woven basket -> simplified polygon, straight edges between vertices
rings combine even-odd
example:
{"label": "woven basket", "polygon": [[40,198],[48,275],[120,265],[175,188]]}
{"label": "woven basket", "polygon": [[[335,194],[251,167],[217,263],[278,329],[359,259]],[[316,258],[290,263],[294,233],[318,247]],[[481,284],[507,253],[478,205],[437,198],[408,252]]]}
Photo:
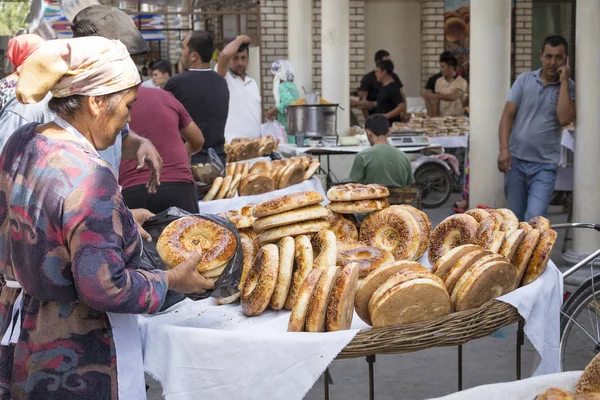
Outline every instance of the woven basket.
{"label": "woven basket", "polygon": [[479,308],[450,314],[444,317],[431,321],[400,326],[393,326],[360,331],[348,345],[338,354],[337,359],[363,357],[368,355],[381,354],[397,354],[417,351],[433,347],[456,346],[490,334],[502,327],[510,325],[520,320],[520,316],[514,307],[506,303],[495,300],[491,300]]}

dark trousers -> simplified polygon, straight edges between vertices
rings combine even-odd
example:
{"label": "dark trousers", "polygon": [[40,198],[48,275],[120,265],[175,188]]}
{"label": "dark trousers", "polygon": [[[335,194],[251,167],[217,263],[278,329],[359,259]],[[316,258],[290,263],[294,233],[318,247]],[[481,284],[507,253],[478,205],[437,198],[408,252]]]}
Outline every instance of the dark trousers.
{"label": "dark trousers", "polygon": [[192,213],[199,213],[197,193],[194,183],[184,182],[163,182],[158,188],[157,193],[153,194],[149,194],[145,185],[138,185],[123,190],[122,192],[125,202],[130,209],[140,208],[144,208],[156,214],[169,208],[175,206]]}

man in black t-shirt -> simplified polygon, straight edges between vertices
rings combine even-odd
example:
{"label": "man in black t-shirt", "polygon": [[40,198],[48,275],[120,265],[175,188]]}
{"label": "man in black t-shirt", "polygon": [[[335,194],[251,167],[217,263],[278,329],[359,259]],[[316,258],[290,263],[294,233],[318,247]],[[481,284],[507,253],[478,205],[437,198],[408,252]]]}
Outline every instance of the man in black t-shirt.
{"label": "man in black t-shirt", "polygon": [[194,31],[186,36],[182,43],[181,50],[181,60],[184,67],[187,71],[173,76],[165,84],[164,89],[172,93],[182,104],[203,133],[205,140],[202,150],[192,156],[192,163],[208,163],[208,149],[213,148],[222,160],[225,160],[224,144],[225,140],[224,133],[229,107],[229,92],[226,80],[209,66],[214,50],[213,38],[207,31]]}
{"label": "man in black t-shirt", "polygon": [[[442,73],[440,71],[439,73],[432,75],[428,80],[425,86],[424,95],[427,111],[427,115],[431,117],[437,117],[439,110],[439,100],[437,100],[432,96],[435,92],[435,85],[438,79],[442,77]],[[444,51],[440,56],[440,63],[444,59],[452,56],[452,53],[448,51]]]}
{"label": "man in black t-shirt", "polygon": [[381,85],[377,95],[377,103],[375,109],[375,114],[383,114],[391,124],[394,122],[401,122],[401,114],[406,111],[406,104],[400,92],[400,87],[393,77],[394,64],[389,60],[382,60],[377,66],[375,72],[378,81]]}
{"label": "man in black t-shirt", "polygon": [[[378,92],[382,85],[378,81],[376,75],[375,70],[363,75],[359,90],[359,96],[361,100],[365,100],[371,103],[370,107],[363,108],[363,113],[365,117],[375,113],[375,103],[377,99]],[[386,60],[390,61],[391,57],[389,52],[385,50],[380,50],[375,53],[375,65],[378,65],[382,61]],[[406,98],[404,94],[402,82],[396,73],[393,73],[392,76],[395,82],[398,84],[403,101],[406,102]]]}

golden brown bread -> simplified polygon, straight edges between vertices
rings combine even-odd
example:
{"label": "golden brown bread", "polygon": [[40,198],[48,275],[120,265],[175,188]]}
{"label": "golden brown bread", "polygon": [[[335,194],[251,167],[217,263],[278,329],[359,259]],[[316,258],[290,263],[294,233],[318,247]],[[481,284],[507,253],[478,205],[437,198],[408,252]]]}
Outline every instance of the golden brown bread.
{"label": "golden brown bread", "polygon": [[482,258],[467,270],[457,283],[453,291],[452,296],[454,303],[454,310],[461,311],[477,308],[492,299],[503,295],[512,291],[516,282],[516,270],[512,264],[506,259],[485,262],[481,262]]}
{"label": "golden brown bread", "polygon": [[273,244],[268,244],[260,248],[249,272],[242,291],[241,300],[242,312],[248,317],[260,315],[268,306],[276,285],[279,271],[279,256],[278,247]]}
{"label": "golden brown bread", "polygon": [[369,304],[369,310],[374,327],[380,327],[407,324],[432,320],[451,313],[450,299],[442,280],[428,271],[412,271],[408,269],[397,273],[391,277],[374,292]]}
{"label": "golden brown bread", "polygon": [[549,230],[551,229],[551,225],[550,221],[546,218],[541,216],[537,216],[530,219],[529,223],[533,228],[538,229],[541,231]]}
{"label": "golden brown bread", "polygon": [[255,218],[261,218],[277,214],[307,206],[317,204],[323,201],[323,197],[319,192],[313,191],[307,191],[303,192],[293,193],[265,201],[255,206],[252,212]]}
{"label": "golden brown bread", "polygon": [[361,226],[359,234],[360,241],[372,247],[378,247],[390,251],[396,260],[415,260],[420,248],[421,234],[421,230],[419,225],[411,213],[401,208],[389,208],[384,210],[370,214],[364,220]]}
{"label": "golden brown bread", "polygon": [[528,232],[534,229],[529,223],[525,222],[520,222],[518,228],[523,230],[526,232]]}
{"label": "golden brown bread", "polygon": [[419,249],[413,259],[418,259],[424,254],[428,247],[430,242],[430,238],[432,231],[432,226],[430,221],[427,215],[422,211],[412,206],[408,205],[396,205],[389,207],[392,209],[396,207],[403,209],[409,212],[415,219],[419,225],[421,234],[420,239]]}
{"label": "golden brown bread", "polygon": [[498,254],[502,255],[509,260],[512,260],[520,245],[526,234],[525,230],[517,229],[512,231],[507,235],[501,248]]}
{"label": "golden brown bread", "polygon": [[251,168],[249,168],[248,173],[251,174],[268,174],[270,173],[272,168],[272,164],[270,161],[260,160],[255,162]]}
{"label": "golden brown bread", "polygon": [[521,285],[524,286],[534,281],[543,274],[545,270],[557,238],[557,233],[553,230],[546,230],[541,232],[538,242],[528,263]]}
{"label": "golden brown bread", "polygon": [[306,206],[304,207],[265,217],[256,219],[253,225],[254,230],[258,232],[277,227],[310,220],[329,218],[330,212],[324,207],[318,204],[316,205]]}
{"label": "golden brown bread", "polygon": [[387,199],[371,199],[369,200],[346,201],[344,202],[338,201],[334,202],[330,202],[327,206],[328,209],[334,212],[345,214],[351,214],[364,213],[376,211],[384,209],[389,207],[389,203]]}
{"label": "golden brown bread", "polygon": [[359,286],[355,300],[355,308],[358,316],[366,323],[372,326],[369,310],[369,303],[373,294],[388,278],[405,269],[427,271],[427,269],[417,262],[411,261],[396,261],[396,262],[383,266],[373,271],[359,283]]}
{"label": "golden brown bread", "polygon": [[319,281],[311,299],[306,317],[306,325],[305,327],[307,332],[324,332],[325,328],[327,307],[334,285],[336,281],[341,273],[341,269],[335,265],[316,269],[323,269],[324,272]]}
{"label": "golden brown bread", "polygon": [[313,296],[322,276],[326,270],[323,269],[313,269],[303,282],[293,306],[288,324],[288,332],[302,332],[305,328],[307,315]]}
{"label": "golden brown bread", "polygon": [[291,310],[295,302],[303,282],[313,269],[313,251],[309,236],[305,235],[295,237],[294,270],[292,280],[284,308],[288,310]]}
{"label": "golden brown bread", "polygon": [[220,189],[223,182],[223,178],[221,177],[217,177],[213,182],[211,188],[208,193],[207,193],[203,199],[204,202],[210,201],[215,199],[216,196]]}
{"label": "golden brown bread", "polygon": [[575,400],[574,396],[568,392],[562,389],[558,388],[551,388],[536,396],[534,400]]}
{"label": "golden brown bread", "polygon": [[243,250],[243,256],[242,271],[238,288],[242,290],[247,276],[253,264],[254,259],[258,250],[258,247],[251,236],[244,232],[239,233],[241,245]]}
{"label": "golden brown bread", "polygon": [[234,210],[229,211],[218,214],[220,216],[228,219],[232,223],[239,229],[243,229],[251,227],[255,219],[251,216],[245,215],[240,211]]}
{"label": "golden brown bread", "polygon": [[336,236],[338,242],[353,242],[358,241],[358,232],[360,225],[356,218],[353,214],[342,214],[333,212],[329,212],[329,217],[330,227],[329,229],[333,231]]}
{"label": "golden brown bread", "polygon": [[237,245],[235,235],[224,227],[206,219],[194,216],[186,216],[171,222],[162,232],[156,244],[156,250],[161,258],[169,268],[173,268],[194,254],[201,253],[203,257],[197,268],[198,272],[203,273],[216,269],[227,263],[234,255]]}
{"label": "golden brown bread", "polygon": [[285,237],[278,243],[279,253],[279,271],[276,286],[270,301],[269,305],[272,310],[281,310],[284,306],[289,291],[293,273],[294,255],[295,250],[294,239],[290,237]]}
{"label": "golden brown bread", "polygon": [[515,267],[517,272],[517,278],[516,287],[520,286],[522,280],[526,270],[527,266],[541,235],[541,231],[537,229],[533,229],[527,232],[511,261]]}
{"label": "golden brown bread", "polygon": [[484,219],[490,216],[489,212],[483,209],[477,208],[469,210],[464,213],[471,216],[479,223]]}
{"label": "golden brown bread", "polygon": [[445,275],[440,276],[444,282],[448,292],[451,294],[457,282],[464,273],[469,268],[476,262],[483,257],[487,255],[492,255],[494,254],[480,247],[479,249],[466,254],[457,261]]}
{"label": "golden brown bread", "polygon": [[492,215],[489,216],[480,221],[477,227],[476,236],[474,243],[486,249],[494,238],[496,232],[500,230],[500,223],[496,217]]}
{"label": "golden brown bread", "polygon": [[499,253],[506,238],[508,232],[502,231],[498,231],[494,232],[493,236],[491,240],[488,244],[486,248],[488,250],[494,253],[499,254]]}
{"label": "golden brown bread", "polygon": [[275,190],[275,186],[273,180],[269,177],[265,175],[261,174],[249,174],[240,181],[238,188],[238,192],[239,196],[243,196],[256,195],[266,193]]}
{"label": "golden brown bread", "polygon": [[595,392],[600,392],[600,354],[597,354],[590,362],[586,367],[583,372],[578,381],[575,388],[576,394],[583,394]]}
{"label": "golden brown bread", "polygon": [[282,173],[277,182],[278,189],[281,189],[300,183],[304,180],[305,171],[303,167],[301,162],[294,162],[285,168]]}
{"label": "golden brown bread", "polygon": [[326,319],[326,330],[329,332],[350,329],[354,312],[354,300],[358,286],[359,273],[357,264],[350,264],[344,268],[335,283],[327,306]]}
{"label": "golden brown bread", "polygon": [[313,237],[311,242],[312,244],[314,260],[313,263],[313,268],[326,267],[336,265],[337,251],[337,243],[335,235],[331,230],[325,229],[320,231],[315,235]]}
{"label": "golden brown bread", "polygon": [[395,261],[393,256],[389,251],[375,247],[364,246],[342,249],[343,250],[338,249],[336,265],[344,267],[353,264],[357,265],[359,269],[359,277],[362,278],[366,277],[369,273],[376,269]]}
{"label": "golden brown bread", "polygon": [[356,183],[349,183],[347,184],[334,186],[327,191],[327,196],[330,201],[335,202],[344,202],[361,200],[378,199],[389,197],[389,190],[384,186],[376,184],[368,184],[368,185]]}
{"label": "golden brown bread", "polygon": [[476,245],[470,244],[466,244],[464,245],[455,247],[449,251],[441,257],[439,259],[436,265],[432,267],[431,272],[440,277],[445,276],[450,270],[458,261],[462,257],[471,252],[482,249],[481,247]]}
{"label": "golden brown bread", "polygon": [[429,248],[428,258],[432,267],[436,265],[440,257],[455,247],[467,244],[473,244],[478,226],[477,221],[469,215],[461,214],[455,214],[442,221],[434,230],[431,236]]}
{"label": "golden brown bread", "polygon": [[236,167],[236,164],[234,163],[228,163],[226,166],[226,176],[230,176],[234,175]]}
{"label": "golden brown bread", "polygon": [[227,193],[226,192],[225,198],[233,198],[237,191],[237,189],[242,178],[242,173],[238,173],[234,175]]}
{"label": "golden brown bread", "polygon": [[307,180],[310,179],[320,166],[320,162],[316,160],[313,160],[306,169],[305,174],[304,172],[303,180]]}
{"label": "golden brown bread", "polygon": [[269,229],[260,233],[258,240],[260,244],[271,243],[277,241],[286,236],[290,236],[295,237],[295,236],[313,234],[329,227],[329,222],[326,220],[319,219],[315,220],[310,220]]}
{"label": "golden brown bread", "polygon": [[230,175],[223,177],[223,181],[221,186],[216,196],[215,195],[215,200],[217,200],[224,199],[230,187],[233,177]]}

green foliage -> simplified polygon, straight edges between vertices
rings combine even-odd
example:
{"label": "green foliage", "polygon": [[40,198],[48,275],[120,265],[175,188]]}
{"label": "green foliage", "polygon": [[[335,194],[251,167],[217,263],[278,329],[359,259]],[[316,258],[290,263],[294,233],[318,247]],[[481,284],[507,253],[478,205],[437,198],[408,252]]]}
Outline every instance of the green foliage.
{"label": "green foliage", "polygon": [[18,29],[27,27],[25,20],[30,8],[30,1],[12,1],[0,0],[0,36],[10,36],[15,33]]}

